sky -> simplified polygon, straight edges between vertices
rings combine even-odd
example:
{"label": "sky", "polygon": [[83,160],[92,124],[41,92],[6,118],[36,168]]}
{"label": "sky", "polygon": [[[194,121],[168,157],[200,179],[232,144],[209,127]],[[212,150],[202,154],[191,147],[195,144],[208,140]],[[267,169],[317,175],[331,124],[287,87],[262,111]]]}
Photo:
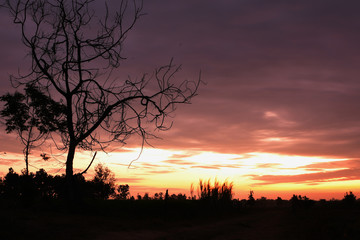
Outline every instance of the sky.
{"label": "sky", "polygon": [[[228,0],[219,2],[214,0],[180,1],[153,0],[143,2],[146,15],[139,19],[133,31],[129,34],[125,43],[124,53],[127,58],[119,67],[119,78],[129,75],[138,77],[145,72],[151,73],[155,68],[167,64],[173,57],[175,63],[182,65],[182,71],[178,73],[177,80],[197,79],[201,71],[201,79],[206,83],[200,86],[199,94],[190,105],[179,106],[174,116],[172,129],[166,132],[155,132],[161,139],[150,140],[153,147],[147,145],[139,159],[129,165],[140,154],[139,143],[135,138],[124,147],[114,146],[109,154],[98,153],[95,163],[103,163],[115,172],[119,184],[128,183],[132,194],[161,191],[188,192],[191,183],[197,184],[200,178],[234,181],[236,197],[246,198],[251,188],[257,197],[264,196],[271,198],[278,196],[288,198],[293,194],[300,194],[315,198],[342,198],[346,190],[360,194],[360,110],[360,33],[359,2],[334,0],[290,0]],[[12,90],[8,74],[16,74],[19,69],[26,71],[27,53],[21,42],[19,29],[12,24],[9,16],[4,9],[0,9],[0,95]],[[2,126],[0,137],[0,156],[1,172],[5,174],[9,166],[19,169],[24,167],[21,147],[15,135],[7,135]],[[63,173],[64,156],[55,154],[54,147],[45,145],[33,151],[32,166],[45,168],[49,173]],[[91,152],[77,152],[76,166],[80,171],[91,159]],[[40,161],[39,152],[54,153],[48,162]],[[118,1],[112,0],[108,4],[115,7]]]}

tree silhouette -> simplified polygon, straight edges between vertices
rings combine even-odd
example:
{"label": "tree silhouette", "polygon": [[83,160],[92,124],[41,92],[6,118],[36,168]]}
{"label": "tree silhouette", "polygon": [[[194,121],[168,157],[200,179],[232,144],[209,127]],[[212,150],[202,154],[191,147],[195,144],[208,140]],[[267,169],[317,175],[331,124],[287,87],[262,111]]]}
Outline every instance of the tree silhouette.
{"label": "tree silhouette", "polygon": [[77,149],[92,150],[96,147],[102,149],[112,142],[125,143],[131,135],[139,135],[142,139],[142,145],[155,135],[146,127],[149,123],[155,125],[155,130],[167,130],[172,126],[168,118],[178,104],[187,104],[196,95],[200,80],[175,82],[173,77],[180,70],[180,66],[175,66],[172,62],[155,70],[154,74],[149,77],[145,74],[139,79],[128,78],[123,80],[113,78],[113,70],[119,67],[121,61],[125,59],[122,52],[126,37],[137,21],[142,15],[142,5],[135,0],[130,5],[128,1],[118,1],[119,7],[109,9],[105,2],[105,12],[103,16],[96,16],[93,4],[97,1],[91,0],[6,0],[4,5],[9,11],[15,24],[21,26],[22,42],[28,48],[31,58],[31,72],[25,76],[12,77],[12,82],[18,86],[28,83],[46,90],[53,99],[65,106],[65,113],[60,120],[66,122],[65,131],[58,131],[61,137],[62,144],[59,148],[67,151],[66,168],[66,176],[69,189],[69,199],[73,196],[74,157]]}
{"label": "tree silhouette", "polygon": [[62,104],[54,101],[48,96],[46,95],[39,89],[33,85],[28,84],[25,88],[25,94],[18,92],[12,94],[8,93],[0,97],[1,101],[5,102],[4,108],[0,111],[0,115],[5,119],[6,129],[6,133],[16,132],[24,146],[23,150],[26,168],[25,169],[25,174],[29,175],[29,162],[28,158],[32,149],[42,144],[49,132],[57,130],[62,131],[64,128],[64,122],[60,120],[65,108]]}
{"label": "tree silhouette", "polygon": [[254,191],[252,190],[250,190],[248,197],[247,204],[251,206],[255,204]]}
{"label": "tree silhouette", "polygon": [[107,199],[115,193],[115,179],[114,175],[109,168],[101,164],[99,164],[95,166],[95,175],[92,181],[93,186],[94,188],[92,192],[94,193],[96,199],[103,199],[103,200]]}
{"label": "tree silhouette", "polygon": [[342,198],[343,203],[347,206],[352,206],[354,205],[356,201],[356,197],[351,190],[350,192],[346,192],[343,199]]}
{"label": "tree silhouette", "polygon": [[125,185],[119,185],[117,189],[118,192],[117,199],[122,200],[126,200],[130,193],[129,190],[129,185],[127,184]]}

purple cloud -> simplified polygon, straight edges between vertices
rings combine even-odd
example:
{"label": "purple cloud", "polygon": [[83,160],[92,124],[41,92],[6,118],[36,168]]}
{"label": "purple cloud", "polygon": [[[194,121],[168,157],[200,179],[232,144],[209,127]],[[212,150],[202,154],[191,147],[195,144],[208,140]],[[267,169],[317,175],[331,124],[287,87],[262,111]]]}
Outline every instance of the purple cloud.
{"label": "purple cloud", "polygon": [[[359,31],[360,23],[357,10],[360,6],[359,1],[324,1],[297,0],[290,2],[277,0],[269,2],[264,0],[250,1],[229,1],[225,4],[212,0],[202,0],[193,2],[176,0],[172,1],[155,0],[144,3],[144,11],[149,14],[140,19],[134,30],[129,35],[125,44],[125,56],[129,58],[122,64],[117,76],[122,79],[128,75],[139,76],[144,72],[151,72],[154,68],[167,63],[171,57],[175,57],[175,62],[183,64],[183,70],[176,76],[181,79],[195,79],[201,69],[203,79],[207,84],[202,86],[192,105],[181,106],[175,114],[173,129],[164,133],[156,133],[163,139],[150,141],[156,148],[205,151],[242,154],[253,152],[265,152],[294,155],[353,158],[359,156],[360,132],[360,113],[359,109],[360,95],[360,64]],[[8,73],[16,73],[18,67],[26,71],[23,58],[26,54],[20,40],[19,30],[11,24],[5,9],[0,9],[0,42],[0,95],[12,90],[8,81]],[[1,139],[3,151],[19,151],[15,138],[7,142],[3,133]],[[180,164],[174,161],[186,156],[172,156],[167,163]],[[153,168],[158,166],[140,164],[145,168]],[[114,7],[117,1],[113,0],[109,4]],[[138,141],[127,146],[138,146]],[[352,172],[341,172],[346,175]]]}

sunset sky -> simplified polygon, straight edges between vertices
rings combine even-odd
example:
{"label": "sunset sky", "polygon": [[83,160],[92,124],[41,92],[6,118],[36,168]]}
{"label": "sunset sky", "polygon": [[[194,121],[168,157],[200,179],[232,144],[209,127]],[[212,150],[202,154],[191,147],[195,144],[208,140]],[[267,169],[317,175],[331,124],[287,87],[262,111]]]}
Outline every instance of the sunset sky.
{"label": "sunset sky", "polygon": [[[214,179],[234,181],[236,198],[246,198],[250,189],[254,190],[256,199],[262,196],[288,198],[293,194],[305,194],[311,198],[342,198],[346,191],[351,191],[360,196],[360,16],[360,2],[353,0],[293,0],[228,0],[224,1],[206,0],[189,1],[177,0],[144,0],[144,15],[126,39],[124,53],[127,58],[119,68],[119,78],[128,76],[140,77],[143,72],[151,73],[155,68],[168,63],[172,57],[175,63],[182,64],[182,71],[177,75],[177,79],[197,79],[200,72],[204,82],[192,104],[180,106],[176,112],[172,129],[166,132],[154,132],[163,139],[150,140],[153,147],[146,146],[140,158],[129,165],[140,153],[139,139],[133,139],[124,147],[112,146],[110,154],[98,153],[94,164],[103,163],[114,171],[119,184],[129,184],[132,195],[146,192],[153,193],[170,189],[170,193],[189,193],[191,183],[197,184],[199,179]],[[14,91],[9,81],[9,74],[16,74],[19,69],[25,73],[30,59],[21,42],[20,29],[12,24],[9,14],[0,8],[0,95]],[[2,125],[0,135],[0,172],[2,177],[10,166],[19,171],[25,167],[21,146],[15,135],[7,135]],[[60,174],[64,172],[63,164],[65,155],[57,155],[55,147],[45,144],[32,152],[29,163],[38,168],[45,168],[49,173]],[[91,159],[92,154],[88,152],[77,152],[75,166],[79,170],[84,169]],[[48,162],[41,161],[39,153],[54,154]],[[118,1],[111,0],[108,6],[116,6]]]}

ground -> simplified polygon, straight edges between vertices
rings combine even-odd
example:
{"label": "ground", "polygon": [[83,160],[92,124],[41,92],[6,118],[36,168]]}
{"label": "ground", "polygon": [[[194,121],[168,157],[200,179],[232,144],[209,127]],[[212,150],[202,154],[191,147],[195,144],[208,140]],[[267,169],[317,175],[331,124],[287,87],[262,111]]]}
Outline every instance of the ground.
{"label": "ground", "polygon": [[1,232],[0,239],[90,239],[105,240],[120,239],[124,240],[137,239],[240,239],[246,240],[261,239],[278,240],[285,239],[289,240],[296,239],[360,239],[360,208],[356,206],[344,206],[340,204],[330,205],[315,205],[310,207],[293,209],[289,206],[256,206],[246,207],[242,206],[230,207],[202,205],[198,202],[179,202],[166,204],[162,201],[143,201],[139,202],[121,201],[106,201],[94,203],[81,203],[71,210],[67,206],[57,203],[38,203],[25,206],[17,204],[1,203]]}

